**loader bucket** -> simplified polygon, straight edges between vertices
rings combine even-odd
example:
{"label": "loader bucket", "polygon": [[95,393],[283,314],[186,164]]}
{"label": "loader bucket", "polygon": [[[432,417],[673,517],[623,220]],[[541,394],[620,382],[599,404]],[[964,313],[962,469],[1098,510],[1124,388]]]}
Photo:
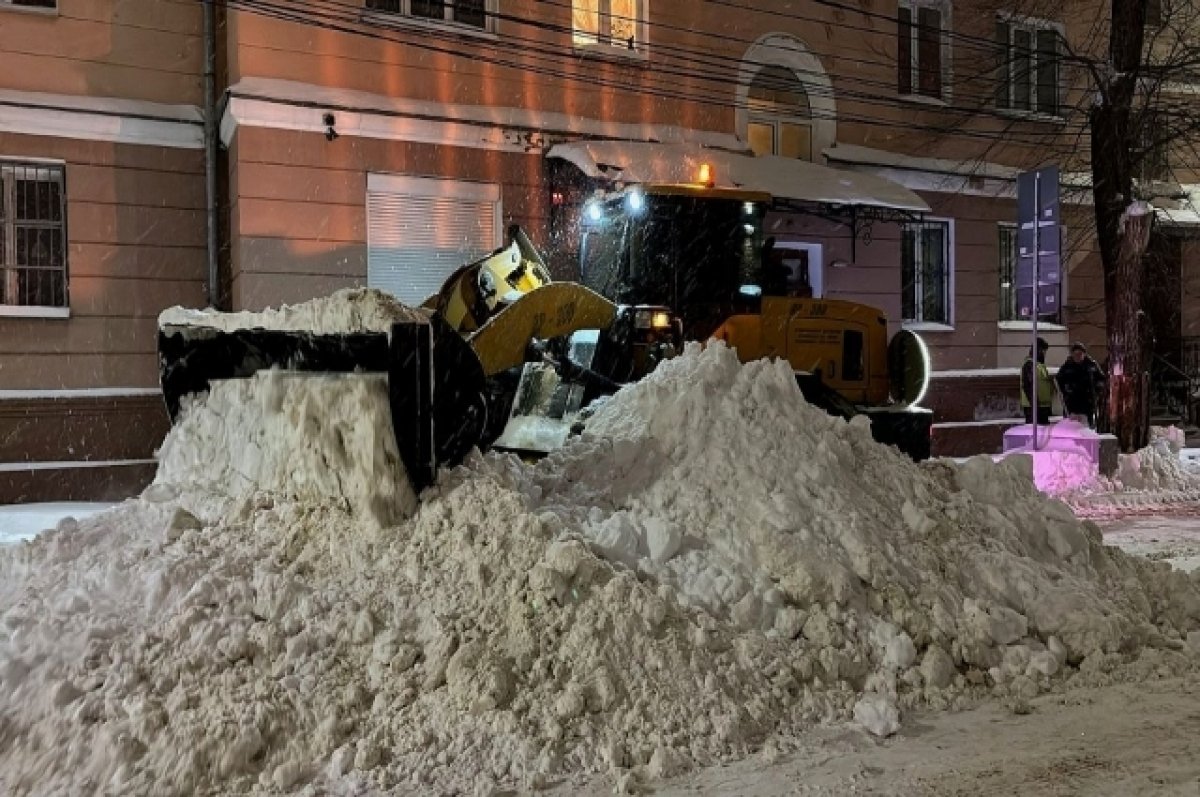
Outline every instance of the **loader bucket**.
{"label": "loader bucket", "polygon": [[160,328],[158,342],[161,387],[171,420],[176,421],[184,395],[208,392],[211,381],[249,377],[259,371],[275,368],[312,373],[386,372],[395,439],[409,479],[416,493],[435,482],[437,467],[457,465],[482,439],[487,420],[484,373],[471,347],[438,316],[426,320],[394,323],[389,334],[381,332],[327,334],[254,328],[228,331],[206,326],[166,325]]}

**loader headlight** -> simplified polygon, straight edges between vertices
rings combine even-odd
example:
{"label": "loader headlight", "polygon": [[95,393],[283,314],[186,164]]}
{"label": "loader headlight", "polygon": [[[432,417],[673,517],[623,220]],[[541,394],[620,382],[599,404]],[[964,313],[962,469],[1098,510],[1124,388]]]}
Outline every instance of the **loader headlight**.
{"label": "loader headlight", "polygon": [[595,200],[589,200],[585,205],[584,210],[585,216],[589,221],[597,223],[603,219],[603,210],[600,203]]}
{"label": "loader headlight", "polygon": [[652,308],[643,308],[636,310],[634,316],[635,328],[642,330],[662,330],[671,329],[673,322],[673,317],[668,310]]}
{"label": "loader headlight", "polygon": [[636,215],[640,214],[645,207],[645,194],[639,189],[634,189],[627,194],[626,201],[629,209],[632,214]]}

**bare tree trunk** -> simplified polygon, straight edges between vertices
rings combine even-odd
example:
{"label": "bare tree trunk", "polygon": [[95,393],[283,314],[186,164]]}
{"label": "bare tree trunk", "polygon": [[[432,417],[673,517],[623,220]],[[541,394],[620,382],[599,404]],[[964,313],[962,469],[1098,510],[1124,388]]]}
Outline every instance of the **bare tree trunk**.
{"label": "bare tree trunk", "polygon": [[1139,206],[1123,219],[1114,279],[1117,289],[1106,296],[1108,316],[1109,386],[1109,417],[1122,450],[1128,452],[1147,446],[1149,434],[1149,374],[1150,356],[1145,315],[1142,309],[1145,282],[1144,265],[1153,217],[1149,207]]}
{"label": "bare tree trunk", "polygon": [[1100,79],[1099,98],[1090,111],[1091,155],[1095,214],[1104,274],[1109,365],[1109,419],[1123,451],[1130,452],[1145,445],[1149,435],[1147,326],[1143,315],[1145,275],[1143,266],[1153,217],[1148,207],[1134,203],[1132,154],[1136,149],[1136,131],[1131,124],[1144,38],[1145,18],[1144,0],[1112,0],[1109,62]]}

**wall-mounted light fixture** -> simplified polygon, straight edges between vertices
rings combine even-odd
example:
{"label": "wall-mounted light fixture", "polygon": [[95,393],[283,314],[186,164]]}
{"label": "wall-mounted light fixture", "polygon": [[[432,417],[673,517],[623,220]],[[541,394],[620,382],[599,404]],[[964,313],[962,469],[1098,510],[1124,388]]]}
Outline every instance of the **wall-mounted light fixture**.
{"label": "wall-mounted light fixture", "polygon": [[833,268],[845,268],[849,267],[853,264],[847,260],[841,259],[835,259],[829,264]]}
{"label": "wall-mounted light fixture", "polygon": [[338,138],[339,135],[334,126],[335,124],[335,116],[331,113],[325,113],[323,117],[323,123],[326,127],[325,136],[327,140],[331,142]]}

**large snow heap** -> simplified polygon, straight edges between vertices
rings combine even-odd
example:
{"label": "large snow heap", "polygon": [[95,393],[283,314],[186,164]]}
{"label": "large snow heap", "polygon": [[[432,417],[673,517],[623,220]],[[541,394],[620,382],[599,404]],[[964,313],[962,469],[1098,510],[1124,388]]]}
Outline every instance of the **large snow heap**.
{"label": "large snow heap", "polygon": [[[914,463],[873,442],[865,424],[842,422],[804,403],[786,363],[739,364],[733,352],[719,344],[693,347],[599,407],[585,434],[534,467],[500,454],[474,458],[427,492],[411,520],[383,527],[313,493],[262,490],[214,501],[219,485],[204,475],[209,453],[181,444],[182,424],[165,443],[159,481],[138,499],[0,554],[0,789],[9,794],[88,790],[133,794],[438,792],[538,787],[551,779],[605,770],[626,781],[769,749],[785,750],[804,726],[852,716],[877,735],[895,732],[902,712],[922,704],[941,709],[987,693],[1014,702],[1075,683],[1156,677],[1194,667],[1200,642],[1200,579],[1103,547],[1098,530],[1032,488],[1028,460]],[[373,447],[391,435],[321,435],[344,448],[325,465],[381,454]],[[189,446],[229,444],[193,433]],[[319,459],[296,459],[298,469],[319,469]],[[363,382],[363,402],[382,385]]]}

